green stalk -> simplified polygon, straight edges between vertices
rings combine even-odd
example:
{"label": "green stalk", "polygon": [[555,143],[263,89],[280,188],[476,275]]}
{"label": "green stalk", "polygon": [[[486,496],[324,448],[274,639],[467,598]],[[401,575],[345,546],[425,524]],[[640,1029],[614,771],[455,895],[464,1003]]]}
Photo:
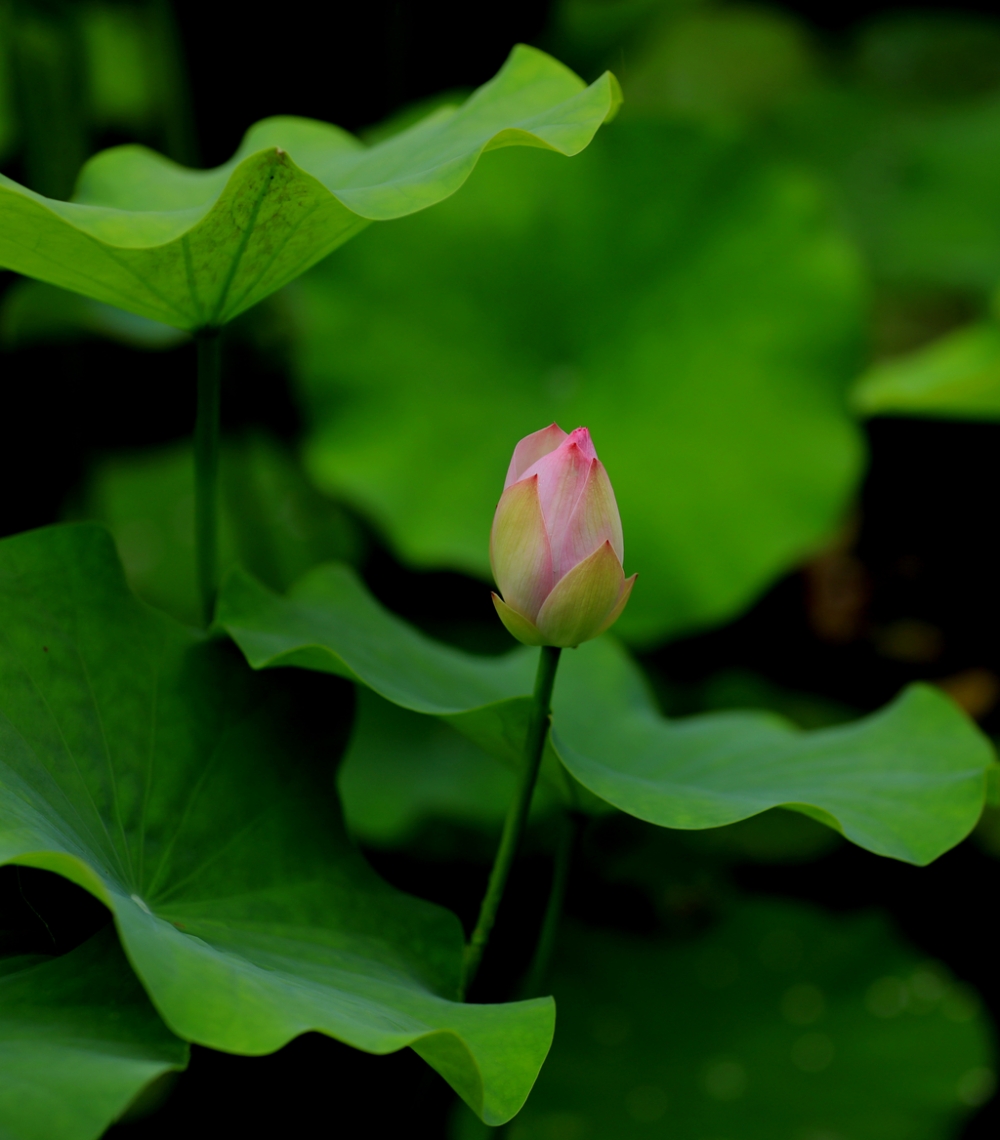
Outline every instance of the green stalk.
{"label": "green stalk", "polygon": [[553,875],[548,901],[534,955],[521,990],[521,998],[531,998],[542,994],[554,949],[565,898],[573,852],[579,824],[577,814],[563,813],[559,820],[559,832],[554,860]]}
{"label": "green stalk", "polygon": [[507,813],[501,838],[475,928],[465,949],[460,996],[462,1001],[475,977],[492,930],[510,871],[522,838],[543,753],[549,725],[552,693],[561,649],[544,645],[541,649],[534,691],[532,708],[525,742],[524,761],[520,771],[518,785]]}
{"label": "green stalk", "polygon": [[209,626],[213,618],[218,582],[218,489],[221,370],[221,341],[219,330],[203,330],[198,336],[197,410],[194,446],[195,474],[195,526],[197,575],[204,625]]}

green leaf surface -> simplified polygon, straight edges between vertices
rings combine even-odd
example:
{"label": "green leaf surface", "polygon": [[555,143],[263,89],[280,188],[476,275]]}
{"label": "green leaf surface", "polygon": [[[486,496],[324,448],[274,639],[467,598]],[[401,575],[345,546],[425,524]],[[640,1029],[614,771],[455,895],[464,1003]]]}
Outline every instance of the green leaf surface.
{"label": "green leaf surface", "polygon": [[589,655],[571,659],[561,674],[553,721],[553,743],[561,761],[575,778],[597,796],[636,817],[665,827],[692,829],[723,826],[775,806],[796,808],[839,830],[851,841],[871,851],[920,865],[927,864],[964,838],[974,826],[984,804],[986,772],[995,761],[990,743],[945,695],[927,685],[912,685],[884,709],[849,724],[804,732],[777,715],[760,712],[715,713],[672,721],[661,717],[640,671],[612,641],[604,641]]}
{"label": "green leaf surface", "polygon": [[827,535],[840,519],[859,472],[862,446],[846,405],[847,383],[856,375],[861,285],[853,252],[833,224],[815,182],[763,160],[750,145],[696,126],[623,120],[606,129],[572,165],[535,150],[487,156],[461,195],[433,211],[370,233],[302,279],[293,290],[302,326],[296,369],[311,430],[305,460],[316,482],[371,517],[402,557],[413,565],[456,568],[488,578],[487,536],[511,452],[518,439],[556,420],[567,430],[586,423],[612,479],[624,526],[626,572],[641,575],[616,631],[644,644],[731,616]]}
{"label": "green leaf surface", "polygon": [[[337,785],[348,831],[366,844],[394,848],[420,838],[441,821],[487,833],[494,845],[517,785],[514,767],[502,764],[439,718],[419,715],[382,699],[364,686],[358,690],[356,717],[349,746],[337,773]],[[545,815],[559,799],[550,782],[539,783],[531,807],[532,819]]]}
{"label": "green leaf surface", "polygon": [[235,639],[253,667],[300,666],[334,674],[364,684],[389,701],[421,714],[451,716],[532,693],[537,654],[527,647],[500,657],[480,657],[433,640],[381,606],[350,567],[335,563],[316,568],[296,583],[284,598],[268,590],[243,570],[233,570],[222,583],[215,623]]}
{"label": "green leaf surface", "polygon": [[331,729],[336,730],[337,693],[331,686],[304,694],[280,675],[255,678],[232,648],[144,606],[128,593],[108,532],[89,524],[33,532],[0,542],[0,859],[58,872],[91,892],[112,910],[125,951],[167,1026],[187,1040],[235,1053],[266,1054],[307,1030],[319,1030],[373,1054],[413,1046],[485,1119],[499,1124],[517,1112],[537,1074],[551,1041],[554,1013],[551,999],[483,1007],[456,1002],[463,942],[460,924],[449,912],[396,891],[379,879],[345,838],[331,778]]}
{"label": "green leaf surface", "polygon": [[909,354],[876,364],[860,378],[853,392],[853,405],[861,416],[891,415],[976,420],[995,420],[1000,418],[1000,327],[992,320],[964,328],[949,334]]}
{"label": "green leaf surface", "polygon": [[[261,433],[223,439],[221,447],[219,558],[222,571],[239,562],[274,589],[285,589],[312,566],[332,559],[357,560],[364,545],[359,527],[344,509],[315,490],[285,446]],[[81,493],[66,507],[67,518],[103,522],[113,533],[130,587],[139,597],[191,625],[201,624],[201,604],[196,581],[194,535],[194,473],[192,447],[187,441],[150,450],[108,454],[91,464]]]}
{"label": "green leaf surface", "polygon": [[390,220],[431,206],[457,191],[486,149],[528,144],[570,155],[580,152],[621,101],[616,81],[608,72],[588,88],[574,74],[544,53],[520,44],[497,75],[459,108],[443,108],[400,134],[370,148],[333,125],[294,117],[270,117],[251,128],[231,161],[211,171],[189,171],[142,147],[124,146],[102,152],[85,164],[72,202],[49,200],[0,175],[0,265],[183,330],[222,325],[300,274],[373,221]]}
{"label": "green leaf surface", "polygon": [[[657,709],[640,669],[614,640],[604,637],[563,655],[554,697],[551,744],[565,768],[586,790],[623,811],[661,826],[684,829],[716,828],[781,805],[805,812],[874,852],[919,864],[928,863],[964,838],[976,823],[985,801],[985,772],[994,762],[990,744],[945,695],[925,685],[912,686],[884,710],[849,724],[804,732],[774,713],[726,712],[669,721]],[[348,567],[334,565],[313,570],[283,600],[237,570],[223,584],[216,621],[232,636],[255,669],[294,665],[350,678],[408,710],[441,717],[496,757],[519,764],[535,658],[532,650],[517,650],[503,658],[480,658],[432,641],[380,607]]]}
{"label": "green leaf surface", "polygon": [[169,1071],[186,1068],[189,1048],[168,1031],[136,979],[110,927],[66,955],[50,959],[0,960],[0,1135],[6,1140],[94,1140],[123,1113],[147,1084]]}
{"label": "green leaf surface", "polygon": [[[995,1083],[996,1053],[991,1028],[975,993],[951,978],[943,964],[925,959],[873,914],[831,917],[804,905],[752,899],[705,936],[689,940],[643,939],[567,925],[561,937],[552,984],[559,1007],[559,1025],[552,1054],[524,1110],[504,1135],[511,1140],[638,1138],[650,1136],[727,1137],[731,1140],[790,1140],[808,1137],[849,1137],[853,1140],[949,1140],[972,1109],[988,1099]],[[452,1132],[453,1140],[473,1140],[490,1132],[463,1113]]]}

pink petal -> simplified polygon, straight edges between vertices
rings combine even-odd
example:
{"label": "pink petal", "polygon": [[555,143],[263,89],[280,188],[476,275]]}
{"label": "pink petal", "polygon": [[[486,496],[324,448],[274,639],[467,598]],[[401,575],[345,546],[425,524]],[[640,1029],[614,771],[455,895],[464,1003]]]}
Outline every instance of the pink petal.
{"label": "pink petal", "polygon": [[575,429],[567,438],[566,442],[571,443],[575,443],[586,457],[590,459],[597,459],[597,455],[588,428],[582,426]]}
{"label": "pink petal", "polygon": [[553,423],[547,427],[525,437],[516,445],[504,485],[505,490],[521,478],[528,469],[540,459],[555,449],[567,438],[566,434],[557,424]]}
{"label": "pink petal", "polygon": [[559,447],[535,463],[525,474],[523,480],[537,475],[540,503],[553,554],[553,569],[559,577],[554,551],[561,549],[576,507],[587,484],[593,460],[588,457],[573,437],[568,437]]}
{"label": "pink petal", "polygon": [[604,623],[621,598],[624,577],[621,565],[610,543],[606,541],[600,548],[566,574],[551,591],[540,610],[535,623],[547,644],[564,647],[574,647],[597,636],[604,627]]}
{"label": "pink petal", "polygon": [[623,537],[620,516],[611,484],[603,465],[596,458],[591,461],[586,484],[564,531],[560,533],[549,527],[554,572],[557,581],[574,566],[597,550],[605,541],[610,542],[620,562],[623,561]]}
{"label": "pink petal", "polygon": [[497,508],[490,537],[490,558],[495,581],[507,605],[533,622],[553,583],[551,551],[540,504],[537,475],[517,482],[504,491]]}

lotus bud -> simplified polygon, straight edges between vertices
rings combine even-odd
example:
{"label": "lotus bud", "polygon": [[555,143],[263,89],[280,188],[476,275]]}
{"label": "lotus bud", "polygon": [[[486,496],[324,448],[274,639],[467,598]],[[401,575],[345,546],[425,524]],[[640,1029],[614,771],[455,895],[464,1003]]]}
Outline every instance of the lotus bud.
{"label": "lotus bud", "polygon": [[627,603],[636,575],[626,579],[623,570],[623,538],[620,517],[610,480],[594,449],[588,429],[581,427],[568,434],[555,424],[522,439],[515,448],[491,530],[490,555],[494,578],[502,596],[492,595],[497,612],[509,632],[523,644],[574,647],[601,634],[615,622]]}

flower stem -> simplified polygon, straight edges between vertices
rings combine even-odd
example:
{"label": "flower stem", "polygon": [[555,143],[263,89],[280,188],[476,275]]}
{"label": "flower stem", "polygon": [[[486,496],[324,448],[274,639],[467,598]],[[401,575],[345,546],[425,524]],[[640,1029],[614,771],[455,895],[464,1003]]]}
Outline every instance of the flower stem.
{"label": "flower stem", "polygon": [[548,732],[552,692],[561,649],[544,645],[541,649],[525,745],[524,760],[519,774],[518,785],[507,813],[500,842],[480,909],[477,924],[465,949],[460,997],[462,1001],[474,979],[490,936],[511,868],[518,849],[527,819]]}
{"label": "flower stem", "polygon": [[554,950],[565,898],[573,852],[579,827],[579,817],[574,813],[562,813],[559,818],[559,832],[554,859],[552,883],[534,955],[520,993],[521,998],[532,998],[543,993],[549,967]]}
{"label": "flower stem", "polygon": [[197,337],[197,410],[194,445],[195,477],[195,526],[197,575],[204,625],[208,626],[212,621],[218,584],[218,488],[221,369],[221,340],[219,329],[202,330]]}

